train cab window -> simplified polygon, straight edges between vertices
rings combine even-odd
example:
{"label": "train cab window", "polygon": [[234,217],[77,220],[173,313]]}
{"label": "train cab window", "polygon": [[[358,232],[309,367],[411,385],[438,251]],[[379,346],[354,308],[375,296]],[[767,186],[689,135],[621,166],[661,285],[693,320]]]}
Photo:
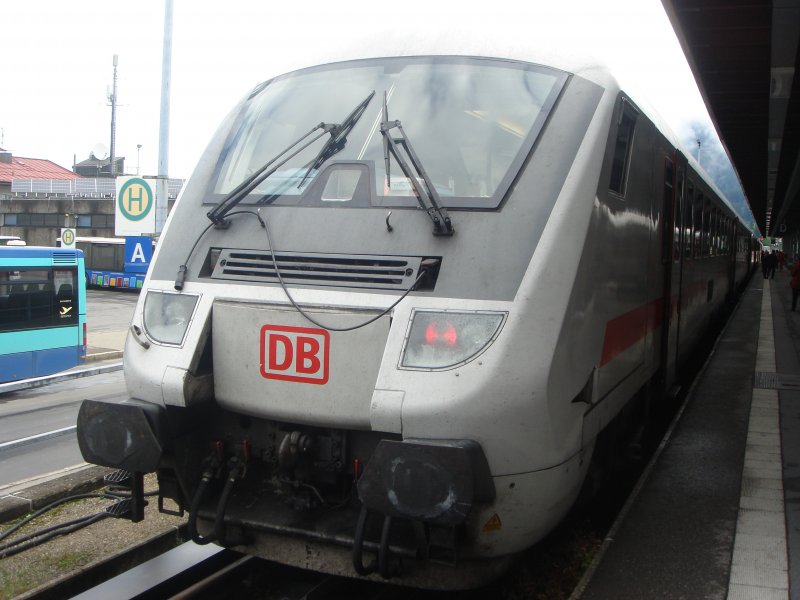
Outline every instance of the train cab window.
{"label": "train cab window", "polygon": [[333,172],[328,179],[321,195],[322,202],[347,202],[352,200],[362,174],[357,170],[352,169],[348,170],[342,170],[341,169]]}
{"label": "train cab window", "polygon": [[624,98],[617,125],[617,131],[609,186],[609,190],[624,197],[633,141],[635,125],[638,112]]}
{"label": "train cab window", "polygon": [[369,167],[365,164],[353,162],[336,162],[325,168],[309,187],[306,193],[302,197],[299,203],[305,206],[345,205],[352,206],[369,206],[371,196],[370,189],[371,176]]}
{"label": "train cab window", "polygon": [[[418,207],[412,174],[404,169],[393,154],[387,160],[384,154],[384,135],[409,142],[444,207],[492,209],[498,207],[527,159],[569,76],[565,72],[527,63],[489,59],[414,56],[356,60],[324,65],[281,75],[254,90],[219,135],[225,139],[210,178],[206,203],[218,203],[245,182],[243,204],[263,203],[278,206],[313,205],[323,207]],[[368,178],[355,167],[326,175],[325,169],[337,161],[367,166]],[[339,139],[326,127],[348,120],[345,137]],[[381,129],[385,109],[389,122],[401,121],[402,128]],[[325,177],[328,187],[317,191],[315,180]],[[362,194],[362,183],[369,188]]]}

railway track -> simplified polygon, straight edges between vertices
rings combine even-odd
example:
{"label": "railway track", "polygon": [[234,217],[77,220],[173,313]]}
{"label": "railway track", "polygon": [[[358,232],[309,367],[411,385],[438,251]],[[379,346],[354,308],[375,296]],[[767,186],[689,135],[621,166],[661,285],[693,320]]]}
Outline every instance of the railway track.
{"label": "railway track", "polygon": [[[135,599],[142,600],[200,600],[226,598],[261,600],[331,600],[335,598],[357,598],[367,600],[393,600],[403,598],[442,598],[428,592],[411,592],[407,589],[366,581],[330,576],[288,567],[211,545],[201,546],[186,542],[78,594],[71,597],[77,600]],[[61,584],[31,597],[39,600],[45,598],[64,598],[69,588]],[[97,573],[87,570],[69,584],[72,588],[79,587],[97,577]]]}

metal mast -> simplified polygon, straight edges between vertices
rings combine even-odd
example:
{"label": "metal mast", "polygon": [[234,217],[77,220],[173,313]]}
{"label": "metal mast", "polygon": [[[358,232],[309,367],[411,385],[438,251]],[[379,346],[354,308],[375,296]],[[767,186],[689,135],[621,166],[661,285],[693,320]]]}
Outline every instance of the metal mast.
{"label": "metal mast", "polygon": [[117,80],[117,73],[118,55],[114,54],[113,57],[113,84],[112,91],[108,98],[111,105],[111,124],[110,147],[110,174],[112,178],[116,176],[116,162],[115,145],[116,123]]}

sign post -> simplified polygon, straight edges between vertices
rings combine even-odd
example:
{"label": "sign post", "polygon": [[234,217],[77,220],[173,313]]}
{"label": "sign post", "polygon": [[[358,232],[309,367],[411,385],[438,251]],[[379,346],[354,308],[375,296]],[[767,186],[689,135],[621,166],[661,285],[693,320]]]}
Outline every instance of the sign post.
{"label": "sign post", "polygon": [[136,236],[155,233],[155,196],[149,182],[142,177],[116,177],[117,197],[115,205],[115,236]]}
{"label": "sign post", "polygon": [[129,273],[146,274],[150,262],[152,258],[153,251],[151,238],[146,236],[126,237],[125,244],[125,272]]}
{"label": "sign post", "polygon": [[61,228],[61,248],[76,248],[76,231],[72,228]]}

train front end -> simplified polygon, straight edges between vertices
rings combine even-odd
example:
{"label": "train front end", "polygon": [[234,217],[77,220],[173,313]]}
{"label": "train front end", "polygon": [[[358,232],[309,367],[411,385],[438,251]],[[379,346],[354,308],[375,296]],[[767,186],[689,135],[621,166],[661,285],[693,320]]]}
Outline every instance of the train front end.
{"label": "train front end", "polygon": [[461,588],[476,586],[500,572],[510,556],[541,539],[566,513],[578,492],[588,460],[581,438],[582,406],[571,401],[585,382],[562,378],[556,398],[551,366],[580,252],[580,242],[565,250],[562,234],[587,227],[598,176],[598,161],[576,159],[603,151],[609,122],[595,117],[605,97],[601,86],[559,70],[510,60],[434,56],[357,60],[306,69],[270,80],[250,93],[224,121],[170,215],[134,316],[125,351],[125,375],[130,399],[122,404],[84,402],[79,420],[79,440],[86,460],[135,472],[158,472],[162,509],[187,511],[191,534],[198,543],[215,542],[286,563],[332,573],[394,577],[412,586]]}

